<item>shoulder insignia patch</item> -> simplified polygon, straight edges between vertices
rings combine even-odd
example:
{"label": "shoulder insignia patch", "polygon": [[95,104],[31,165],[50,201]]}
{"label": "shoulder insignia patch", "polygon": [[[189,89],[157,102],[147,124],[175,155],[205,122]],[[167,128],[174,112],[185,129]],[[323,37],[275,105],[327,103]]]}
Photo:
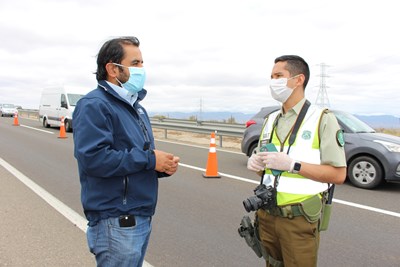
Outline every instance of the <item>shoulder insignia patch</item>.
{"label": "shoulder insignia patch", "polygon": [[341,129],[337,131],[336,136],[336,140],[337,142],[340,147],[344,147],[345,142],[344,138],[343,129],[342,131]]}

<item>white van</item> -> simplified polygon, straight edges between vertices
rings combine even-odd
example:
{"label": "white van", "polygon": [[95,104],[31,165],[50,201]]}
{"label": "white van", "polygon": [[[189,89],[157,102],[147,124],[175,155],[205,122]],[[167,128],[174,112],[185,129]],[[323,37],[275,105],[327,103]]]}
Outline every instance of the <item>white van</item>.
{"label": "white van", "polygon": [[71,132],[73,127],[72,120],[72,116],[75,106],[79,99],[87,93],[87,91],[80,89],[71,87],[61,86],[55,86],[53,87],[48,87],[43,90],[41,97],[39,109],[39,120],[45,128],[49,128],[51,126],[55,126],[59,127],[61,124],[61,118],[64,117],[64,123],[66,132]]}

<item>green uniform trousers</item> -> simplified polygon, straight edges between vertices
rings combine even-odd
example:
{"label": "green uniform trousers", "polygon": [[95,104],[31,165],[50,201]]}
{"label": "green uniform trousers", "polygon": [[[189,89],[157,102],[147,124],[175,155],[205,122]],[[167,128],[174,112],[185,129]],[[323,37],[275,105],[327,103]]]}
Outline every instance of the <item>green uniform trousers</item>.
{"label": "green uniform trousers", "polygon": [[[283,262],[283,267],[310,267],[317,266],[317,257],[319,245],[319,239],[318,222],[314,223],[310,223],[302,216],[298,216],[291,218],[270,215],[265,211],[261,209],[257,210],[259,235],[262,243],[266,250],[273,259]],[[279,266],[271,264],[267,259],[266,267]]]}

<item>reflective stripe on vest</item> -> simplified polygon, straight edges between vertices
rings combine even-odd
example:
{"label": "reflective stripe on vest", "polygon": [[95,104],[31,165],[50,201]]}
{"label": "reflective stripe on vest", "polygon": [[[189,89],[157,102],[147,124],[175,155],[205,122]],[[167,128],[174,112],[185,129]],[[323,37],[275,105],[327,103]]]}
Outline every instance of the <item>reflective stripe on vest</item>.
{"label": "reflective stripe on vest", "polygon": [[[297,133],[296,139],[290,150],[290,157],[295,160],[300,160],[309,163],[316,164],[320,164],[319,137],[319,124],[323,109],[311,105]],[[300,202],[314,195],[322,192],[328,189],[328,184],[315,181],[303,176],[286,172],[283,172],[280,176],[277,189],[278,195],[277,197],[278,205],[285,205]],[[269,141],[271,134],[274,122],[280,112],[279,110],[269,115],[265,123],[260,138],[260,144]],[[284,144],[281,144],[278,138],[275,129],[272,141],[278,149],[280,151],[287,152],[289,146],[288,137]],[[264,179],[267,183],[272,184],[276,178],[271,173],[271,169],[265,169],[266,173]],[[282,151],[282,145],[284,146]]]}

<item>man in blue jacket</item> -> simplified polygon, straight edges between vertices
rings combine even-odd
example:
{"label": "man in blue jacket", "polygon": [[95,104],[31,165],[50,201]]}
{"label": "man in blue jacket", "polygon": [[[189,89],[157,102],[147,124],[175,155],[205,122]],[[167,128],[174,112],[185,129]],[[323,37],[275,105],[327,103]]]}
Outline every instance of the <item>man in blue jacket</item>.
{"label": "man in blue jacket", "polygon": [[81,186],[81,200],[88,223],[87,237],[90,250],[96,257],[97,266],[142,266],[151,230],[151,219],[155,212],[158,190],[158,178],[173,175],[177,170],[179,158],[171,154],[155,149],[154,139],[149,118],[146,111],[139,103],[147,94],[144,88],[145,74],[139,40],[135,37],[120,37],[105,42],[98,53],[96,78],[98,82],[98,87],[86,95],[78,102],[74,112],[74,154],[78,163]]}

